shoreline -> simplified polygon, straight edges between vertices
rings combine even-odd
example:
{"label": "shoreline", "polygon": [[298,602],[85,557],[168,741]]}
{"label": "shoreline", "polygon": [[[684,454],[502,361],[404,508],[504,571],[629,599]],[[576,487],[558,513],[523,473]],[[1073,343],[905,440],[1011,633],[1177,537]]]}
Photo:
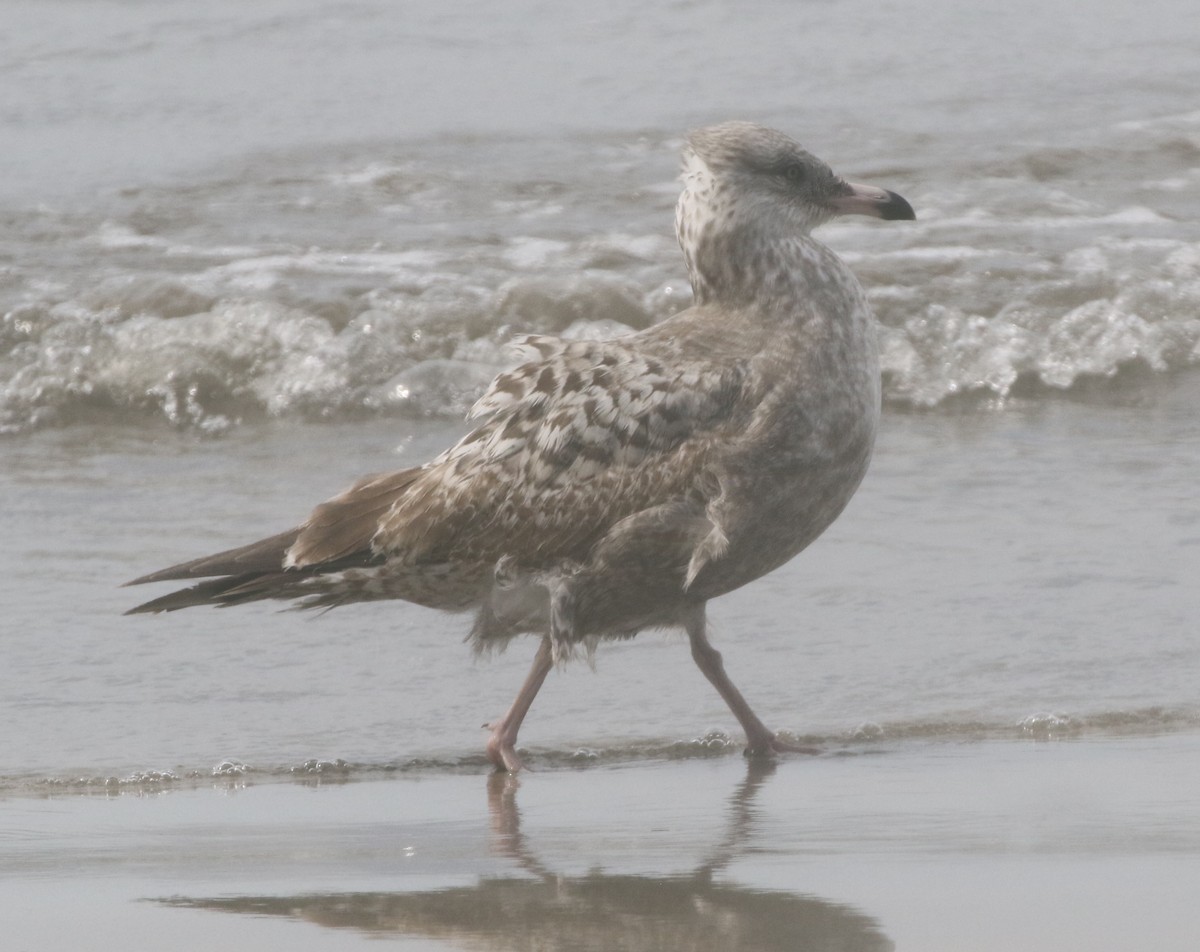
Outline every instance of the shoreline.
{"label": "shoreline", "polygon": [[[0,889],[13,949],[66,948],[112,934],[111,949],[167,928],[173,948],[202,948],[235,935],[253,942],[286,941],[294,950],[339,949],[382,937],[403,938],[408,948],[566,948],[572,937],[623,948],[682,947],[686,936],[724,937],[721,948],[792,949],[800,936],[810,948],[976,950],[1152,947],[1161,952],[1190,949],[1200,925],[1187,873],[1200,853],[1200,806],[1186,794],[1200,783],[1200,738],[1195,732],[1042,744],[916,744],[849,757],[790,758],[762,765],[729,757],[532,772],[518,779],[496,774],[421,774],[335,783],[254,783],[110,797],[74,796],[0,799],[0,833],[8,853]],[[666,944],[636,944],[653,935]]]}

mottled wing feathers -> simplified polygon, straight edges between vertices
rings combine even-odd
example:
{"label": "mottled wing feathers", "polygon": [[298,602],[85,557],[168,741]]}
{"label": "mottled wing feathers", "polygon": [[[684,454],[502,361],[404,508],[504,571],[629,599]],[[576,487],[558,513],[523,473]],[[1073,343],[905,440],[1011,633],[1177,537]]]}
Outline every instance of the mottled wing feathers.
{"label": "mottled wing feathers", "polygon": [[744,384],[739,367],[689,359],[623,341],[560,341],[538,337],[521,341],[541,357],[498,377],[474,408],[473,414],[493,416],[428,465],[382,523],[376,544],[391,557],[407,560],[493,560],[513,552],[534,564],[582,558],[599,535],[623,517],[689,493],[699,480],[707,452],[718,435],[727,435]]}
{"label": "mottled wing feathers", "polygon": [[[533,358],[512,371],[500,374],[493,380],[488,389],[475,403],[468,414],[468,420],[486,417],[530,398],[540,402],[552,395],[556,383],[553,365],[556,360],[566,358],[573,348],[577,354],[585,349],[586,342],[571,343],[557,338],[539,335],[523,335],[513,339],[512,348],[518,355]],[[543,379],[542,370],[549,374]]]}
{"label": "mottled wing feathers", "polygon": [[539,485],[565,485],[588,479],[610,466],[631,466],[672,449],[688,437],[701,435],[727,418],[741,386],[741,374],[736,367],[718,368],[709,363],[659,357],[621,341],[561,341],[546,337],[524,337],[518,345],[536,351],[540,358],[499,376],[472,409],[471,417],[493,414],[493,419],[441,455],[431,466],[450,464],[452,470],[515,459],[522,476]]}
{"label": "mottled wing feathers", "polygon": [[386,563],[393,568],[430,566],[471,575],[507,556],[530,568],[585,560],[594,544],[623,519],[663,505],[696,498],[711,481],[704,472],[713,447],[737,436],[745,407],[744,374],[739,364],[683,357],[674,345],[639,337],[624,341],[561,341],[540,337],[520,342],[539,358],[497,377],[472,414],[490,417],[446,452],[422,467],[368,476],[318,507],[301,527],[243,547],[171,567],[130,583],[218,577],[137,607],[134,611],[163,611],[204,603],[229,604],[266,597],[299,597],[314,591],[304,583],[314,576]]}

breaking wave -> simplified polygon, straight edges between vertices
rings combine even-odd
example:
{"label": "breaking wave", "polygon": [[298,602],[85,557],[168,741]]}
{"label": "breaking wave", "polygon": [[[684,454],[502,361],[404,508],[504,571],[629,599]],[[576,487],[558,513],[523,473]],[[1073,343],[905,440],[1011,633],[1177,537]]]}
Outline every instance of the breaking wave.
{"label": "breaking wave", "polygon": [[[588,181],[531,180],[515,175],[488,182],[471,175],[489,145],[463,146],[448,159],[429,146],[390,156],[289,157],[289,175],[267,165],[207,184],[126,191],[85,209],[9,211],[0,284],[0,433],[87,422],[160,422],[208,434],[261,418],[340,420],[368,416],[459,416],[509,358],[504,343],[519,332],[608,337],[649,325],[688,305],[691,292],[669,229],[676,186],[668,179],[675,142],[643,139],[588,152],[595,165]],[[1186,216],[1200,173],[1200,116],[1113,130],[1105,150],[1038,150],[1003,162],[952,170],[953,189],[930,173],[876,173],[911,197],[921,220],[900,227],[848,221],[825,228],[824,239],[849,260],[867,288],[880,323],[886,401],[895,407],[932,408],[965,398],[990,405],[1143,374],[1165,375],[1200,362],[1200,235]]]}

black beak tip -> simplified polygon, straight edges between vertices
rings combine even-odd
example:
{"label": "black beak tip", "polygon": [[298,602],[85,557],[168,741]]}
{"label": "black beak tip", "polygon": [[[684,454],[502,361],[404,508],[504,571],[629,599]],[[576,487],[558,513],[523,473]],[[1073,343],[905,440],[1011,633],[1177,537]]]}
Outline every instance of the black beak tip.
{"label": "black beak tip", "polygon": [[887,190],[887,200],[882,204],[880,209],[882,213],[880,217],[884,220],[916,220],[915,212],[910,203],[897,193]]}

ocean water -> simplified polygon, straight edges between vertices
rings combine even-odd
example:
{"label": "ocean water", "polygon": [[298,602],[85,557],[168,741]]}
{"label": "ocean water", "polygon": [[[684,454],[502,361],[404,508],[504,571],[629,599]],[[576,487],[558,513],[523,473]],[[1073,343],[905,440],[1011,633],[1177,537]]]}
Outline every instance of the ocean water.
{"label": "ocean water", "polygon": [[[56,16],[11,4],[2,111],[8,167],[0,188],[0,449],[7,601],[0,702],[10,734],[3,786],[197,774],[223,763],[273,773],[340,761],[383,770],[414,763],[478,765],[479,724],[503,709],[533,646],[518,645],[496,664],[475,664],[459,642],[467,622],[403,605],[356,606],[315,618],[262,607],[129,620],[118,613],[144,594],[116,588],[126,577],[283,528],[362,473],[421,462],[462,431],[462,412],[509,357],[506,341],[523,331],[605,336],[649,324],[687,305],[691,294],[671,230],[678,148],[688,126],[737,115],[773,123],[798,137],[849,177],[900,190],[918,209],[917,223],[835,222],[823,236],[859,272],[881,322],[886,412],[877,460],[858,501],[810,554],[714,609],[729,664],[775,726],[831,744],[945,733],[1023,737],[1127,730],[1194,730],[1198,724],[1196,406],[1200,353],[1200,62],[1193,56],[1200,15],[1187,3],[1112,4],[1099,16],[1062,4],[961,6],[936,2],[869,15],[859,3],[617,6],[579,16],[531,2],[507,9],[317,2],[261,5],[99,3],[57,4]],[[552,762],[736,750],[731,722],[674,640],[651,635],[602,651],[597,674],[571,669],[552,679],[524,734]],[[790,39],[760,44],[786,23]]]}

